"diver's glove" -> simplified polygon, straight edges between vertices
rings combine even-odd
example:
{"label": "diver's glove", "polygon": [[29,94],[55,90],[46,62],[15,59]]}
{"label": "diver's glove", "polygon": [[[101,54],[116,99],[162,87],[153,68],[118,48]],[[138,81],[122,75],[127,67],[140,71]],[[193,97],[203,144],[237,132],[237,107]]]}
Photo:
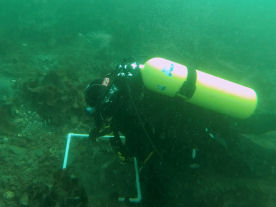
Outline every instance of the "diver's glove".
{"label": "diver's glove", "polygon": [[111,131],[109,126],[106,126],[102,128],[94,127],[90,130],[89,137],[92,141],[96,141],[96,138],[107,135],[108,133],[109,135]]}

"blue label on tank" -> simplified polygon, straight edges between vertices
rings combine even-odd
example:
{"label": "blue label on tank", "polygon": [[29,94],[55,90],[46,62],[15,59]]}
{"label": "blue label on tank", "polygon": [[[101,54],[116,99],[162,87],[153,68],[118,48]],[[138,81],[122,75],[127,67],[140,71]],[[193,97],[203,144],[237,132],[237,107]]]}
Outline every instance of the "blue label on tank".
{"label": "blue label on tank", "polygon": [[157,88],[162,91],[164,91],[166,88],[166,86],[158,85],[157,84]]}
{"label": "blue label on tank", "polygon": [[174,66],[172,63],[169,69],[165,67],[161,70],[163,71],[161,72],[166,73],[164,74],[170,77],[172,77],[172,71],[174,70]]}

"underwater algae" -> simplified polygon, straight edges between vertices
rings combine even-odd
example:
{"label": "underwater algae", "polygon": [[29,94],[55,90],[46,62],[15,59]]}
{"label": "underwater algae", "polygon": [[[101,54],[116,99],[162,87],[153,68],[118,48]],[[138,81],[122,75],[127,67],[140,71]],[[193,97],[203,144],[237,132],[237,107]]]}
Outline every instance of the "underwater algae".
{"label": "underwater algae", "polygon": [[73,71],[64,70],[62,71],[50,71],[45,74],[38,73],[33,79],[26,81],[23,85],[23,89],[22,93],[24,98],[29,101],[33,108],[34,107],[42,118],[49,121],[51,123],[57,125],[61,125],[67,122],[72,121],[75,125],[79,121],[73,118],[77,119],[82,116],[84,109],[85,105],[83,95],[83,90],[84,86],[72,72]]}

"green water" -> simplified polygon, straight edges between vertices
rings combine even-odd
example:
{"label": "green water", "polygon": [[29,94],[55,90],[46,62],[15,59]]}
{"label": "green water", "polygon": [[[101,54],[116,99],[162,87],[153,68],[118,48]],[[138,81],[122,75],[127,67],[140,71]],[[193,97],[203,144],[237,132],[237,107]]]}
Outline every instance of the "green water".
{"label": "green water", "polygon": [[[1,21],[0,26],[1,43],[0,54],[5,54],[16,46],[26,43],[38,45],[46,49],[53,49],[65,45],[71,45],[78,40],[78,34],[104,33],[111,36],[110,49],[113,55],[119,58],[131,55],[142,61],[154,56],[163,56],[183,63],[194,64],[208,70],[214,70],[219,74],[226,74],[234,80],[241,80],[238,76],[242,73],[243,79],[254,76],[253,80],[245,80],[246,84],[254,82],[263,74],[266,79],[271,78],[270,73],[276,67],[274,59],[276,43],[275,14],[275,1],[178,1],[174,0],[160,1],[106,1],[75,1],[71,0],[63,1],[53,1],[49,0],[39,1],[0,1],[0,8]],[[234,71],[241,71],[240,74],[234,74]]]}
{"label": "green water", "polygon": [[[62,117],[66,115],[70,123],[62,118],[56,119],[59,124],[51,127],[55,128],[55,139],[51,143],[38,145],[42,150],[49,151],[47,147],[57,144],[55,159],[49,161],[49,166],[42,166],[49,174],[54,170],[51,165],[58,168],[56,162],[61,162],[64,143],[60,143],[56,137],[72,128],[83,132],[88,131],[88,127],[82,127],[80,123],[83,103],[77,102],[82,99],[82,91],[86,84],[96,77],[101,77],[110,70],[125,57],[133,57],[142,63],[153,57],[160,56],[183,64],[194,65],[201,70],[245,85],[253,88],[257,91],[259,100],[257,112],[276,113],[276,60],[276,2],[271,0],[125,0],[0,0],[0,106],[1,119],[0,130],[1,146],[6,149],[1,141],[11,136],[10,140],[18,140],[11,142],[10,147],[20,145],[22,139],[17,136],[25,125],[20,122],[18,116],[27,116],[28,112],[33,110],[40,115],[39,121],[48,123],[48,118],[55,119],[56,114]],[[231,197],[235,192],[233,177],[228,179],[227,175],[212,175],[212,171],[206,173],[210,177],[201,183],[186,183],[188,187],[194,187],[193,193],[187,190],[183,193],[183,197],[203,198],[202,203],[220,207],[243,207],[252,206],[253,201],[247,205],[246,200],[252,201],[255,195],[260,195],[258,206],[272,207],[276,205],[275,194],[275,186],[268,184],[276,181],[275,168],[275,163],[271,163],[271,170],[268,182],[263,174],[258,179],[249,175],[241,178],[237,177],[238,186],[246,186],[234,196],[238,201]],[[43,84],[50,80],[36,77],[47,77],[48,71],[62,71],[49,77],[62,89],[55,94],[49,93],[55,98],[38,102],[45,97],[45,93],[39,94],[40,86],[32,88],[35,84]],[[273,155],[276,150],[275,131],[264,135],[249,136],[248,139]],[[17,184],[5,180],[5,186],[0,188],[0,193],[4,194],[12,189],[16,195],[15,199],[0,199],[0,206],[19,206],[24,193],[22,189],[11,187]],[[48,128],[41,130],[30,130],[23,141],[26,145],[31,136],[48,136]],[[32,95],[18,101],[18,93],[22,88]],[[67,106],[74,102],[74,107],[68,108],[61,106],[52,110],[53,105],[61,103]],[[32,182],[23,176],[21,181],[17,181],[27,185]],[[260,185],[260,194],[256,189],[248,190],[255,185]],[[197,193],[196,188],[202,188],[206,184],[207,188]],[[36,175],[45,179],[45,175],[39,171]],[[35,102],[28,105],[33,96],[36,96]],[[85,177],[95,184],[95,180],[87,175]],[[188,171],[187,176],[196,176],[193,172]],[[23,109],[26,103],[29,108],[21,114]],[[171,206],[186,206],[180,202]],[[211,200],[203,192],[210,192]],[[60,87],[64,83],[73,88],[64,87]],[[21,160],[16,156],[12,153],[15,161]],[[222,138],[219,142],[226,146],[225,142]],[[15,166],[7,165],[6,169],[11,169]],[[3,175],[11,173],[0,170]],[[32,159],[39,163],[34,154]],[[57,97],[62,97],[63,101],[59,102]],[[173,182],[176,187],[182,183]],[[26,161],[22,166],[31,165]],[[258,155],[250,154],[250,159]],[[40,169],[35,166],[30,171]],[[191,202],[190,206],[196,206],[195,202]],[[105,205],[98,202],[95,206]],[[47,111],[42,105],[47,104]],[[212,181],[216,183],[212,189]],[[35,140],[32,146],[37,146]],[[4,156],[9,156],[10,150]],[[76,97],[72,102],[71,96]],[[70,117],[71,111],[74,117]],[[171,192],[176,193],[172,188]],[[70,93],[74,88],[74,93]]]}
{"label": "green water", "polygon": [[64,37],[67,44],[74,40],[78,33],[100,32],[106,32],[113,36],[117,52],[121,51],[119,43],[128,43],[129,48],[122,48],[136,55],[135,50],[144,50],[151,43],[159,48],[159,52],[151,48],[151,52],[143,51],[143,55],[168,55],[174,58],[176,52],[180,58],[185,58],[185,52],[196,58],[211,60],[215,58],[220,58],[251,66],[255,69],[264,70],[275,67],[274,58],[275,38],[276,34],[275,27],[275,1],[168,1],[102,1],[53,1],[1,1],[1,37],[9,39],[27,41],[47,41],[47,36],[53,35],[61,41]]}

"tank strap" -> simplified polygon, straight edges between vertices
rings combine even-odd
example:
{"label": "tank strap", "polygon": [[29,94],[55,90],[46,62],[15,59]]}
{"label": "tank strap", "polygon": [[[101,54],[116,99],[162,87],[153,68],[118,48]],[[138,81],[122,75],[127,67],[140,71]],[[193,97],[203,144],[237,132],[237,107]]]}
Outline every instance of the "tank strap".
{"label": "tank strap", "polygon": [[186,99],[190,99],[193,95],[195,91],[196,87],[197,73],[195,68],[190,66],[187,70],[188,72],[186,81],[185,81],[181,87],[178,92],[178,94]]}

